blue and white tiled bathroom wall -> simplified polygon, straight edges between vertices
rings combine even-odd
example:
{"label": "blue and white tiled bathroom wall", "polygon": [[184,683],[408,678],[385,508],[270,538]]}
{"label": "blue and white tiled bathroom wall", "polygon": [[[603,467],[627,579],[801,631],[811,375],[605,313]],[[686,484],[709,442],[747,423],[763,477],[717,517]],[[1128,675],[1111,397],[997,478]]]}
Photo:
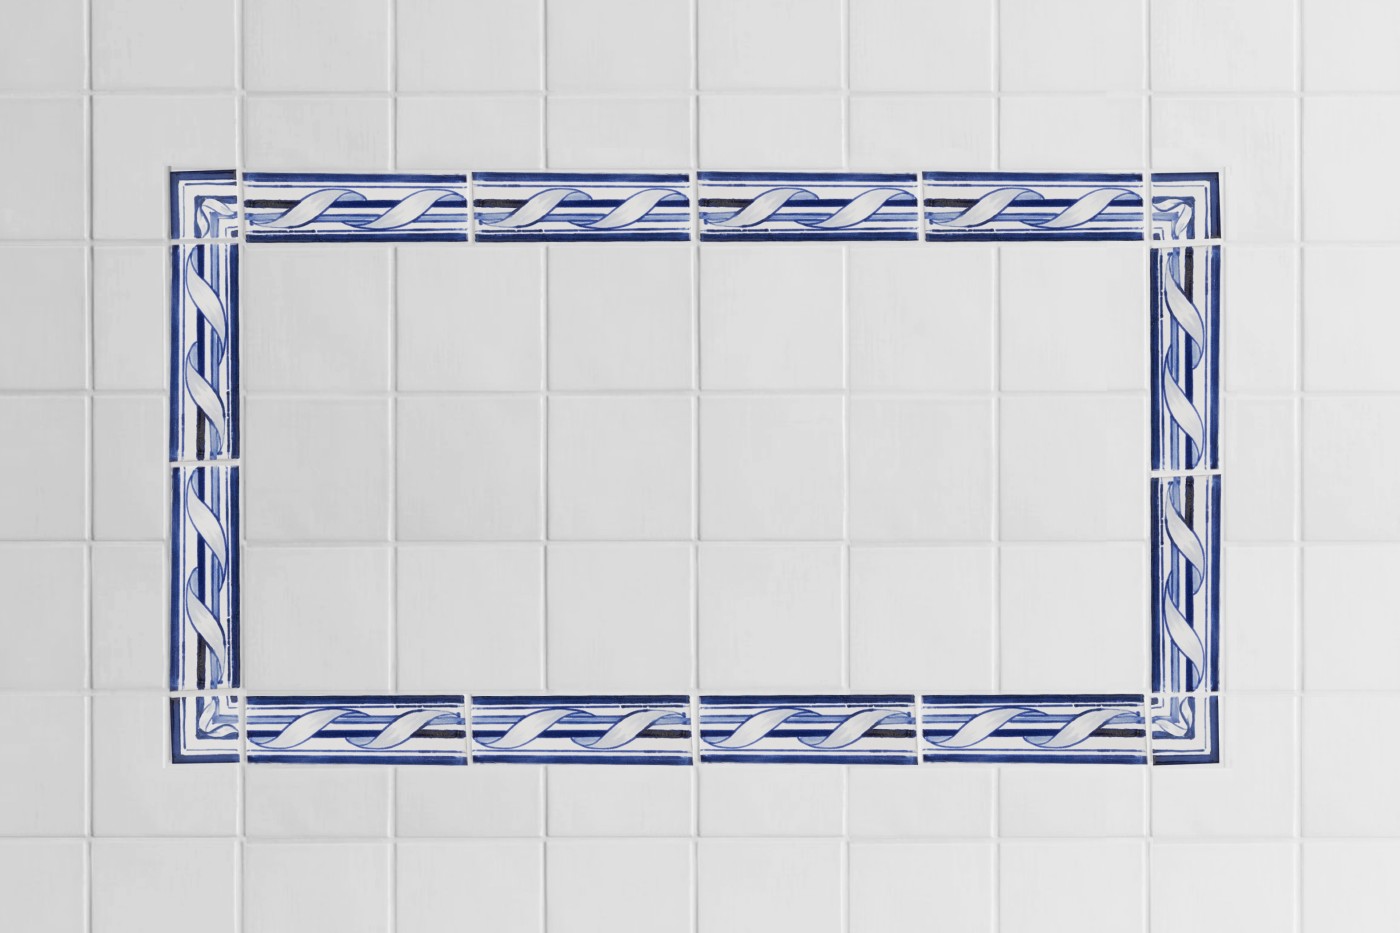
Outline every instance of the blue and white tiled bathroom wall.
{"label": "blue and white tiled bathroom wall", "polygon": [[63,0],[0,6],[0,282],[0,707],[12,731],[0,748],[0,905],[17,929],[56,933],[494,930],[534,933],[944,930],[973,933],[1384,929],[1388,879],[1400,870],[1400,809],[1389,790],[1397,753],[1371,743],[1400,697],[1386,580],[1400,553],[1400,501],[1388,476],[1400,449],[1387,273],[1398,236],[1367,200],[1400,132],[1399,13],[1358,0],[407,0]]}

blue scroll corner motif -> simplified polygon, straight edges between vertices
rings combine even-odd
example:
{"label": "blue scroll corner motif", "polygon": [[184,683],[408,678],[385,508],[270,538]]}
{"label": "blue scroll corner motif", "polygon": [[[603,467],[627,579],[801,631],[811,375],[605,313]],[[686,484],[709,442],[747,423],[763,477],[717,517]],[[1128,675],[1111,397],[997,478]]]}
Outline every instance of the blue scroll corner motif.
{"label": "blue scroll corner motif", "polygon": [[1219,708],[1220,696],[1213,694],[1195,694],[1191,695],[1157,695],[1152,698],[1150,713],[1152,726],[1151,731],[1152,765],[1217,764],[1221,758],[1221,730]]}
{"label": "blue scroll corner motif", "polygon": [[171,747],[171,760],[173,764],[239,762],[241,758],[241,707],[239,697],[231,694],[202,694],[171,697],[169,701],[169,716]]}

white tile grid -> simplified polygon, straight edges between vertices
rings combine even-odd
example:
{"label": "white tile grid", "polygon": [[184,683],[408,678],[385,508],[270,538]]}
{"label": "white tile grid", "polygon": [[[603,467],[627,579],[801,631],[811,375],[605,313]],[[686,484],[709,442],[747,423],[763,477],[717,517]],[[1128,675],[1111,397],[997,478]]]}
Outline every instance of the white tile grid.
{"label": "white tile grid", "polygon": [[[1145,861],[1140,873],[1144,922],[1152,921],[1152,930],[1184,929],[1187,920],[1198,927],[1210,917],[1173,912],[1183,911],[1188,904],[1198,908],[1204,898],[1212,907],[1222,907],[1230,892],[1187,894],[1178,903],[1172,896],[1212,873],[1229,873],[1235,869],[1230,853],[1264,852],[1269,855],[1258,862],[1276,873],[1263,875],[1254,897],[1233,900],[1279,909],[1281,899],[1270,887],[1280,874],[1291,874],[1292,898],[1285,915],[1270,913],[1263,916],[1274,918],[1270,928],[1297,929],[1305,917],[1307,931],[1359,926],[1365,922],[1374,922],[1384,907],[1368,892],[1364,871],[1374,870],[1372,859],[1393,858],[1400,835],[1394,810],[1383,803],[1390,798],[1381,795],[1384,786],[1374,786],[1383,780],[1384,769],[1378,764],[1373,768],[1362,767],[1364,760],[1354,757],[1355,732],[1343,733],[1334,739],[1340,711],[1352,713],[1355,707],[1343,704],[1361,702],[1362,696],[1380,707],[1395,705],[1393,673],[1366,668],[1366,679],[1359,685],[1347,681],[1345,671],[1334,673],[1325,665],[1313,671],[1313,654],[1320,650],[1336,650],[1336,644],[1325,641],[1325,633],[1314,632],[1305,646],[1303,629],[1296,620],[1318,588],[1311,585],[1304,591],[1305,581],[1318,581],[1319,586],[1332,578],[1311,576],[1311,565],[1355,550],[1363,559],[1379,555],[1368,543],[1396,538],[1394,529],[1366,524],[1364,516],[1345,516],[1339,522],[1327,523],[1317,507],[1309,507],[1305,513],[1305,496],[1322,495],[1328,490],[1314,492],[1305,486],[1305,475],[1327,475],[1324,470],[1345,471],[1349,467],[1373,471],[1380,469],[1380,462],[1358,462],[1352,459],[1340,463],[1327,459],[1325,451],[1306,448],[1304,413],[1315,409],[1328,417],[1356,417],[1358,414],[1380,418],[1381,428],[1395,425],[1374,407],[1389,402],[1393,387],[1384,382],[1359,386],[1357,382],[1347,382],[1345,353],[1346,348],[1331,348],[1335,356],[1314,358],[1312,354],[1319,345],[1310,340],[1306,346],[1300,337],[1314,334],[1326,335],[1327,319],[1314,319],[1311,301],[1306,307],[1297,300],[1304,287],[1303,270],[1306,256],[1309,270],[1313,269],[1313,258],[1368,245],[1378,240],[1394,239],[1364,228],[1360,240],[1346,234],[1333,217],[1323,213],[1317,228],[1327,245],[1305,247],[1303,186],[1304,133],[1311,107],[1328,108],[1370,106],[1384,118],[1386,106],[1393,106],[1393,99],[1368,92],[1391,88],[1391,79],[1365,71],[1368,56],[1338,53],[1336,48],[1322,47],[1329,34],[1323,28],[1309,29],[1309,51],[1316,35],[1321,66],[1315,83],[1310,69],[1307,96],[1303,90],[1303,33],[1296,27],[1304,12],[1297,10],[1291,27],[1293,73],[1286,88],[1263,78],[1264,87],[1244,86],[1223,81],[1217,85],[1189,87],[1190,95],[1151,89],[1141,95],[1144,105],[1143,158],[1152,160],[1154,106],[1187,106],[1194,102],[1212,104],[1216,99],[1239,99],[1260,106],[1280,100],[1292,108],[1292,132],[1275,146],[1279,150],[1291,145],[1293,168],[1287,172],[1288,190],[1282,194],[1284,203],[1293,204],[1286,232],[1261,229],[1255,215],[1269,208],[1266,202],[1277,204],[1277,200],[1263,197],[1277,192],[1260,192],[1253,201],[1242,198],[1232,202],[1227,192],[1226,231],[1245,230],[1238,240],[1253,240],[1249,245],[1236,245],[1232,251],[1241,258],[1251,250],[1261,255],[1275,252],[1292,261],[1293,287],[1287,290],[1286,299],[1291,302],[1287,329],[1293,335],[1284,349],[1289,357],[1281,367],[1283,378],[1262,376],[1252,383],[1238,379],[1241,363],[1265,365],[1262,360],[1251,360],[1239,344],[1241,328],[1261,326],[1260,337],[1265,337],[1262,326],[1252,318],[1264,313],[1261,307],[1272,309],[1272,302],[1249,303],[1239,298],[1230,301],[1228,290],[1225,320],[1232,339],[1227,339],[1227,379],[1231,380],[1227,396],[1237,404],[1282,403],[1290,408],[1293,422],[1291,477],[1279,501],[1289,514],[1287,536],[1267,530],[1262,538],[1255,538],[1251,529],[1226,526],[1230,566],[1247,555],[1265,565],[1257,574],[1265,579],[1263,584],[1255,584],[1262,590],[1272,574],[1291,571],[1295,597],[1279,608],[1289,620],[1294,634],[1291,657],[1277,660],[1278,671],[1247,672],[1237,642],[1227,645],[1226,673],[1233,683],[1244,681],[1252,684],[1248,690],[1227,698],[1226,766],[1220,769],[1181,769],[1153,773],[1153,779],[1145,783],[1143,816],[1151,823],[1151,833],[1127,834],[1122,843],[1106,838],[1065,843],[1057,832],[1045,836],[1014,837],[1005,832],[1011,811],[1003,812],[1008,788],[1003,781],[992,800],[1004,803],[987,803],[988,832],[972,832],[965,828],[953,835],[941,835],[929,830],[898,844],[929,844],[928,853],[945,851],[944,846],[991,844],[1000,857],[1003,852],[1013,854],[1018,865],[1036,854],[1036,847],[1049,848],[1051,861],[1064,861],[1062,854],[1071,851],[1069,847],[1084,847],[1095,858],[1110,858],[1116,846],[1135,846]],[[144,838],[147,843],[182,844],[168,839],[166,834],[186,834],[193,828],[202,841],[235,840],[240,852],[250,846],[244,831],[244,787],[240,769],[218,769],[232,774],[236,781],[236,832],[217,832],[220,822],[182,823],[178,813],[167,814],[176,818],[175,824],[135,819],[133,826],[121,828],[115,814],[132,802],[119,794],[105,808],[102,806],[101,788],[95,786],[93,767],[116,753],[111,749],[94,747],[102,740],[94,728],[94,707],[106,704],[109,712],[150,695],[131,685],[98,686],[95,667],[103,661],[95,656],[97,609],[92,604],[95,568],[109,554],[136,552],[150,544],[119,536],[111,540],[98,540],[94,529],[97,468],[93,461],[95,441],[90,410],[100,398],[130,396],[149,398],[158,386],[144,384],[135,388],[99,388],[95,380],[102,365],[95,347],[94,330],[100,325],[95,318],[94,274],[100,257],[107,251],[117,249],[114,240],[119,240],[122,249],[136,249],[148,244],[158,250],[161,243],[157,230],[148,224],[140,230],[140,237],[95,237],[91,210],[82,211],[81,237],[72,237],[71,228],[59,230],[61,237],[28,239],[32,234],[14,236],[15,227],[3,229],[7,247],[27,243],[38,247],[65,243],[83,249],[84,307],[87,315],[81,387],[5,388],[0,400],[15,403],[53,397],[82,400],[84,428],[82,461],[87,479],[80,540],[71,531],[58,530],[60,541],[36,545],[28,535],[6,542],[9,547],[17,541],[33,545],[33,553],[69,542],[82,545],[82,589],[87,607],[82,612],[84,629],[79,691],[67,684],[56,690],[6,684],[0,699],[17,703],[25,695],[81,697],[83,745],[84,790],[80,825],[73,825],[71,812],[62,812],[53,822],[43,820],[39,834],[26,844],[10,838],[0,845],[0,859],[23,847],[23,852],[12,860],[19,874],[1,873],[7,879],[17,879],[13,890],[2,889],[12,903],[71,906],[74,895],[84,900],[83,909],[54,920],[53,929],[124,929],[131,916],[112,906],[110,898],[103,896],[101,910],[112,912],[93,917],[93,908],[88,906],[88,886],[83,879],[93,876],[93,850],[125,844],[105,837],[117,835]],[[1261,727],[1281,719],[1287,735],[1279,737],[1277,746],[1292,746],[1287,759],[1292,764],[1285,780],[1276,773],[1254,777],[1255,783],[1238,786],[1238,782],[1247,780],[1243,729],[1230,729],[1232,712],[1245,704],[1260,704],[1278,714],[1258,716],[1255,724]],[[81,87],[8,90],[3,96],[8,101],[31,97],[46,101],[80,100],[83,111],[84,137],[91,139],[94,104],[134,97],[159,99],[172,95],[219,98],[207,91],[138,88],[93,90],[86,27],[80,31],[83,46]],[[1239,794],[1237,812],[1219,812],[1217,824],[1188,824],[1189,832],[1180,833],[1169,815],[1180,808],[1182,800]],[[1354,620],[1368,610],[1373,617],[1382,616],[1378,596],[1368,599],[1354,595],[1361,585],[1375,586],[1375,579],[1348,582],[1345,579],[1336,584],[1359,601],[1343,618],[1326,620],[1330,624],[1356,626],[1351,633],[1358,640],[1385,637],[1378,617],[1373,625]],[[235,860],[232,883],[226,890],[220,877],[213,877],[207,881],[211,896],[226,897],[233,907],[228,928],[251,931],[263,930],[256,923],[245,923],[241,911],[245,905],[233,892],[242,890],[242,868],[244,859]],[[1022,930],[1019,897],[1007,895],[1006,889],[989,893],[987,910],[994,915],[1000,910],[1001,929]],[[957,781],[963,773],[981,772],[981,769],[898,769],[902,773],[883,780],[942,784],[944,781]],[[391,824],[383,835],[340,837],[333,846],[344,846],[352,855],[383,846],[387,858],[395,847],[383,844],[388,840],[400,838]],[[842,816],[845,830],[864,804],[852,796],[847,782],[881,780],[867,772],[842,773],[842,795],[849,815]],[[1259,788],[1279,784],[1281,780],[1291,783],[1285,805],[1272,803],[1267,811],[1257,801]],[[1016,99],[1034,92],[986,90],[959,92],[961,98],[985,99],[998,109],[1001,99]],[[690,838],[692,879],[690,894],[698,917],[701,893],[696,880],[700,871],[700,843],[694,835]],[[1259,621],[1251,618],[1247,624],[1241,613],[1248,611],[1248,603],[1225,619],[1227,639],[1249,637],[1243,630]],[[84,146],[83,203],[92,205],[94,196],[92,174],[95,169],[90,146]],[[65,860],[78,853],[69,846],[76,844],[81,846],[81,861],[41,862],[42,868],[32,868],[30,853],[64,853]],[[24,881],[26,868],[56,888],[40,900]],[[242,92],[241,54],[234,54],[234,104],[241,111],[248,96]],[[699,107],[691,105],[691,152],[692,165],[700,159],[697,138]],[[392,923],[390,886],[395,874],[386,868],[383,912],[386,925]],[[1144,69],[1150,74],[1149,56],[1154,63],[1162,58],[1153,52],[1149,25],[1144,29]],[[1231,193],[1243,190],[1255,180],[1239,171],[1230,174]],[[911,808],[925,807],[931,802],[912,788],[903,796]],[[189,789],[182,796],[171,795],[156,803],[167,811],[178,810],[176,801],[189,801]],[[1354,378],[1361,381],[1380,378],[1384,365],[1379,361]],[[449,779],[405,773],[390,778],[401,783]],[[1208,872],[1188,855],[1197,850],[1218,861]],[[233,121],[238,165],[242,164],[242,119]],[[1208,154],[1181,166],[1173,159],[1170,168],[1211,167],[1213,164]],[[1380,474],[1364,473],[1354,482],[1360,489],[1376,486]],[[1024,873],[1009,876],[1012,892],[1022,891],[1029,879]],[[1383,29],[1352,28],[1345,35],[1371,38],[1370,33],[1383,34]],[[554,798],[541,791],[534,805],[541,823],[545,819],[543,801]],[[1095,95],[1082,89],[1055,95],[1092,101]],[[838,94],[844,107],[852,100],[847,80],[833,93]],[[699,812],[699,781],[692,780],[692,815]],[[1309,756],[1302,742],[1327,740],[1334,744],[1324,745]],[[1315,782],[1324,792],[1309,792],[1307,813],[1303,808],[1305,784]],[[1353,22],[1360,13],[1354,9],[1343,9],[1334,19]],[[1238,264],[1233,256],[1226,258],[1226,280],[1235,275]],[[390,86],[378,94],[390,102],[391,113],[398,101]],[[866,837],[856,834],[856,848],[873,844],[879,833]],[[143,713],[152,718],[161,715],[157,703],[146,703]],[[546,139],[549,127],[542,110],[540,124],[541,147]],[[1323,6],[1312,4],[1307,11],[1309,17],[1325,17]],[[1367,155],[1366,141],[1348,138],[1345,143],[1360,147],[1360,156]],[[553,824],[528,835],[552,839]],[[1318,156],[1325,163],[1328,157],[1341,159],[1341,154],[1319,148]],[[848,852],[852,838],[846,831],[840,834],[842,852]],[[5,833],[17,837],[26,831],[7,822]],[[850,917],[849,929],[863,929],[860,914]],[[1262,19],[1272,26],[1278,18],[1267,6]],[[1016,4],[1006,4],[1000,15],[1005,18],[1016,14]],[[11,780],[23,780],[8,760],[6,774]],[[959,800],[972,793],[969,788],[959,786],[953,791]],[[403,808],[387,807],[385,819],[392,820]],[[161,928],[148,913],[143,919],[149,921],[140,928]],[[264,848],[294,841],[285,839],[282,843],[253,842],[251,845]],[[1373,747],[1377,757],[1394,754],[1385,747]],[[1276,860],[1277,846],[1287,846],[1287,857]],[[551,919],[567,930],[568,920],[559,919],[557,909]],[[911,911],[927,909],[927,905],[908,900]],[[991,31],[993,55],[999,51],[995,28]],[[907,921],[906,914],[884,922],[886,926]],[[154,897],[142,909],[159,913]],[[1344,477],[1329,475],[1332,484],[1346,486]],[[1162,889],[1153,897],[1153,882],[1160,875]],[[1373,454],[1372,448],[1362,447],[1350,456]],[[851,137],[843,133],[843,146],[849,156]],[[469,902],[463,907],[470,916],[473,910],[485,910]],[[1382,67],[1384,56],[1370,56],[1376,68]],[[1372,328],[1385,326],[1371,319],[1359,323]],[[1347,562],[1328,574],[1346,574]],[[183,772],[193,779],[201,774],[201,768]],[[324,92],[325,100],[339,99],[340,93]],[[1287,831],[1269,814],[1282,814],[1281,822],[1287,824]],[[1304,729],[1318,717],[1316,733]],[[424,843],[402,842],[402,848],[411,849]],[[1334,78],[1339,64],[1346,73],[1341,79]],[[1002,878],[1000,872],[993,872],[990,879],[996,884]],[[509,775],[514,780],[529,781],[512,770]],[[468,768],[474,779],[485,768]],[[1001,126],[1000,118],[992,120],[993,133]],[[708,96],[690,91],[691,101]],[[1025,811],[1031,817],[1046,812],[1036,809]],[[281,98],[277,92],[252,97]],[[29,795],[36,789],[31,785],[20,785]],[[94,827],[94,818],[98,817],[107,827]],[[999,781],[996,769],[990,769],[991,780]],[[1075,770],[1066,771],[1063,780],[1071,780]],[[30,4],[23,8],[27,15],[37,9]],[[391,63],[395,57],[392,45],[387,46]],[[975,920],[968,920],[967,929],[977,929]],[[1311,685],[1320,680],[1326,687],[1313,689]],[[241,4],[233,4],[237,15],[242,16]],[[868,94],[871,98],[883,98],[885,92]],[[538,98],[542,94],[505,95]],[[1038,909],[1045,911],[1045,900],[1037,901]],[[806,92],[789,90],[794,96],[803,97]],[[158,296],[157,306],[163,310],[163,297]],[[1306,683],[1310,686],[1305,695],[1299,689]],[[108,228],[117,232],[129,233],[130,229]],[[1370,890],[1382,889],[1380,884],[1369,884]],[[1326,655],[1316,660],[1320,666],[1327,661]],[[1376,801],[1368,812],[1365,801]],[[938,820],[928,824],[931,828],[942,825]],[[1232,471],[1239,458],[1231,456]],[[1286,675],[1279,676],[1285,665],[1290,668]],[[399,792],[399,801],[412,800]],[[1318,119],[1330,118],[1330,112],[1322,113]],[[1324,611],[1330,603],[1323,602],[1318,611]],[[1252,25],[1258,18],[1243,17]],[[1382,342],[1359,339],[1353,343]],[[1260,481],[1267,480],[1267,471],[1260,475]],[[1375,663],[1360,657],[1358,663]],[[1310,527],[1320,521],[1315,534]],[[466,882],[462,874],[451,877]],[[94,828],[101,833],[94,842]],[[1243,2],[1231,10],[1249,6]],[[1257,592],[1259,599],[1271,594]],[[995,67],[990,72],[999,75],[1000,69]],[[1380,333],[1367,332],[1368,339]],[[8,821],[13,811],[4,811]],[[1195,864],[1181,867],[1179,861]],[[1328,204],[1318,205],[1325,213]],[[1331,361],[1332,371],[1323,368]],[[1386,12],[1371,14],[1383,18]],[[1359,69],[1363,72],[1359,77],[1353,73]],[[1308,722],[1301,713],[1307,710]],[[408,6],[410,0],[398,0]],[[36,921],[34,929],[43,929]]]}

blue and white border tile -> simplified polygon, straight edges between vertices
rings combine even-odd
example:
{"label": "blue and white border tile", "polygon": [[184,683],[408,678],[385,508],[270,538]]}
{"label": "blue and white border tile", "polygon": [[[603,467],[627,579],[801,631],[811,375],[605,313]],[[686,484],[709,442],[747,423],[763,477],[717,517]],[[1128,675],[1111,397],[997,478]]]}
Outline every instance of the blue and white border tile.
{"label": "blue and white border tile", "polygon": [[240,517],[239,467],[227,465],[173,466],[171,495],[170,689],[175,690],[219,690],[239,687],[241,674],[239,657],[240,569],[238,530]]}
{"label": "blue and white border tile", "polygon": [[1153,686],[1159,692],[1213,691],[1219,688],[1219,656],[1221,492],[1222,481],[1220,475],[1192,475],[1154,478],[1151,482],[1152,550],[1151,560]]}
{"label": "blue and white border tile", "polygon": [[1151,733],[1152,765],[1211,764],[1220,762],[1220,732],[1219,697],[1213,694],[1195,694],[1191,695],[1159,695],[1152,698],[1150,713],[1152,726]]}
{"label": "blue and white border tile", "polygon": [[467,716],[463,696],[397,696],[249,696],[247,706],[246,723],[249,763],[437,765],[466,765]]}
{"label": "blue and white border tile", "polygon": [[237,459],[239,452],[239,246],[227,243],[179,244],[171,247],[171,329],[169,454],[172,461],[195,461]]}
{"label": "blue and white border tile", "polygon": [[193,763],[218,763],[237,762],[241,760],[240,702],[237,696],[229,694],[208,694],[170,697],[171,760],[174,764]]}
{"label": "blue and white border tile", "polygon": [[1152,297],[1151,339],[1153,428],[1151,461],[1154,470],[1180,472],[1215,469],[1218,465],[1219,406],[1220,247],[1152,248],[1150,285]]}
{"label": "blue and white border tile", "polygon": [[1153,240],[1163,241],[1212,240],[1222,236],[1220,203],[1221,195],[1220,175],[1216,173],[1154,173],[1151,177],[1153,213]]}
{"label": "blue and white border tile", "polygon": [[685,241],[691,238],[691,191],[689,175],[677,173],[628,174],[610,173],[526,173],[478,172],[473,175],[473,207],[478,241],[499,241]]}
{"label": "blue and white border tile", "polygon": [[479,696],[473,698],[472,726],[473,760],[477,762],[542,764],[561,763],[686,765],[693,764],[690,699],[688,695],[654,696]]}
{"label": "blue and white border tile", "polygon": [[171,240],[216,239],[237,237],[238,231],[238,208],[237,175],[233,170],[211,171],[175,171],[170,173],[170,236]]}
{"label": "blue and white border tile", "polygon": [[914,240],[918,238],[919,216],[917,177],[912,173],[890,173],[876,174],[705,172],[699,174],[700,238],[706,240],[800,241],[805,240]]}
{"label": "blue and white border tile", "polygon": [[921,718],[923,759],[927,762],[1066,763],[1113,763],[1142,764],[1149,760],[1143,695],[1075,695],[1041,695],[923,696]]}
{"label": "blue and white border tile", "polygon": [[911,765],[917,763],[914,695],[737,695],[699,697],[699,720],[701,762],[876,764]]}
{"label": "blue and white border tile", "polygon": [[1060,174],[985,172],[925,172],[923,178],[923,204],[926,240],[995,242],[1081,240],[1142,240],[1146,224],[1142,177],[1135,174]]}
{"label": "blue and white border tile", "polygon": [[465,175],[394,174],[390,175],[251,173],[244,175],[244,209],[247,220],[247,241],[296,242],[382,241],[386,242],[463,241],[469,238],[468,188]]}

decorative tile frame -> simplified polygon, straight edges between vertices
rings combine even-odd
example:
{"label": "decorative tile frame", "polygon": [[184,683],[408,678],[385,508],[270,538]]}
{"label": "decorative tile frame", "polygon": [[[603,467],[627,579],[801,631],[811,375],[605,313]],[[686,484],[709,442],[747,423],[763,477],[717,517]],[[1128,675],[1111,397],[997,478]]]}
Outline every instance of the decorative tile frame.
{"label": "decorative tile frame", "polygon": [[[170,174],[171,280],[170,453],[172,489],[170,612],[170,730],[174,763],[231,761],[359,764],[584,763],[689,765],[716,761],[915,765],[921,761],[1196,764],[1219,761],[1220,501],[1219,441],[1220,191],[1218,174],[836,173],[660,173],[290,174],[201,171]],[[753,241],[1147,241],[1150,250],[1151,436],[1150,510],[1151,693],[1117,695],[475,696],[244,696],[239,661],[239,251],[241,242],[442,241]]]}

